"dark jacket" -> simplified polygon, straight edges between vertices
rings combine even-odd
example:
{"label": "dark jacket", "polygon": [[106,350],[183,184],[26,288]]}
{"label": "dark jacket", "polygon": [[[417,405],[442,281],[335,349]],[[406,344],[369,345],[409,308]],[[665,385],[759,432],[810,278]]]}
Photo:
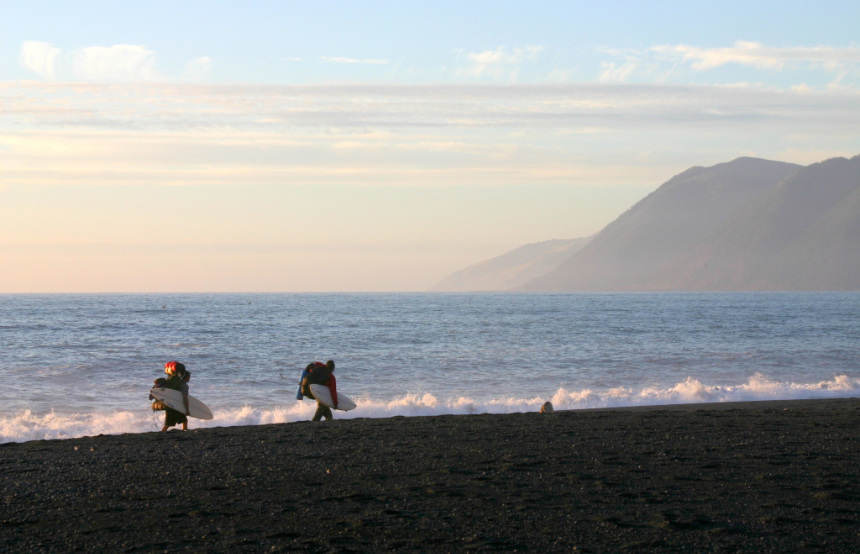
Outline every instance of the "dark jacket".
{"label": "dark jacket", "polygon": [[181,378],[177,375],[172,375],[161,384],[162,389],[163,388],[175,390],[182,392],[183,390],[183,382]]}
{"label": "dark jacket", "polygon": [[[315,363],[309,370],[309,374],[303,381],[303,394],[312,398],[314,395],[310,394],[309,384],[316,384],[325,386],[329,388],[334,405],[337,406],[338,402],[336,388],[336,379],[334,375],[325,364]],[[307,394],[305,391],[305,380],[307,383]]]}

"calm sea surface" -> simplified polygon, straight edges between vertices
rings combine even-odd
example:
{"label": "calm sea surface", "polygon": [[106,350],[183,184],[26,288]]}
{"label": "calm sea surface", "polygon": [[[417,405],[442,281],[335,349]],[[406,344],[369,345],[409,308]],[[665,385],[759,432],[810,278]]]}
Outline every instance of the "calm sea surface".
{"label": "calm sea surface", "polygon": [[358,402],[357,410],[336,413],[336,418],[463,413],[535,411],[547,399],[558,409],[740,400],[849,397],[860,393],[860,293],[580,294],[427,294],[270,294],[0,295],[0,377],[4,388],[0,408],[0,442],[157,430],[161,415],[149,410],[148,391],[168,360],[182,360],[192,373],[191,394],[206,402],[217,416],[212,421],[190,420],[190,427],[256,424],[310,419],[314,402],[295,400],[295,390],[301,369],[310,361],[335,359],[338,388]]}

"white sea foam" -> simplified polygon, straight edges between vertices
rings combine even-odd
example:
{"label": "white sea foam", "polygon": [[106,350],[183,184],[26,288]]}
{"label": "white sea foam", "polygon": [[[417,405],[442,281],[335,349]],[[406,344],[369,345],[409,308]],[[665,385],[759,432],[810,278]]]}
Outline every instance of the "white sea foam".
{"label": "white sea foam", "polygon": [[[728,386],[709,385],[691,377],[668,388],[650,387],[639,388],[621,387],[600,391],[590,390],[569,391],[561,387],[548,397],[509,397],[480,401],[467,397],[438,398],[431,393],[407,394],[390,400],[356,397],[357,408],[349,412],[335,412],[336,419],[369,418],[383,418],[399,416],[428,416],[452,414],[509,413],[537,411],[548,398],[557,410],[566,410],[676,404],[772,400],[860,397],[860,379],[841,375],[828,380],[810,383],[798,383],[773,380],[762,374],[755,374],[744,383]],[[16,442],[159,431],[163,413],[141,410],[59,415],[55,413],[37,415],[28,410],[0,420],[0,442]],[[190,419],[189,428],[275,424],[310,420],[316,407],[315,402],[298,402],[288,405],[260,408],[248,405],[232,409],[214,409],[214,420]]]}

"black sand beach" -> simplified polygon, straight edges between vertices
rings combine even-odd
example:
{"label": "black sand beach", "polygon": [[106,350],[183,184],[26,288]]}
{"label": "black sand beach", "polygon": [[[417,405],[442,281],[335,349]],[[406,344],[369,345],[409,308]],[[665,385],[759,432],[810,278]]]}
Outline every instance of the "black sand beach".
{"label": "black sand beach", "polygon": [[0,445],[0,551],[249,551],[385,552],[544,551],[563,552],[650,551],[860,552],[860,399],[753,403],[521,414],[343,420],[194,430],[151,433]]}

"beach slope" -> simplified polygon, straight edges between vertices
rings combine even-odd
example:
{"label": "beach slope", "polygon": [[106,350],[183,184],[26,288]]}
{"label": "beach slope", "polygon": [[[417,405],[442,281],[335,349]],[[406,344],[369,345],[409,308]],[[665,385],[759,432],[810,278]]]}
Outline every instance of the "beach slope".
{"label": "beach slope", "polygon": [[0,445],[0,550],[5,551],[323,551],[642,551],[860,551],[860,399],[750,403],[516,414],[340,420],[27,442]]}

